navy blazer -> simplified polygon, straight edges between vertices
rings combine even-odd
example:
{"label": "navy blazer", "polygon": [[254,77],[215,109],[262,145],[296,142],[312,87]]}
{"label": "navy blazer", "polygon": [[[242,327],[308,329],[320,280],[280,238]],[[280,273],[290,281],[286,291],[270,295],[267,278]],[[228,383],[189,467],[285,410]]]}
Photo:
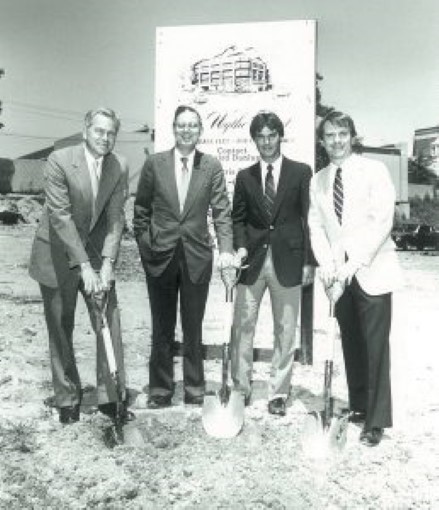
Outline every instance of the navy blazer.
{"label": "navy blazer", "polygon": [[261,166],[259,162],[239,172],[236,179],[234,192],[232,216],[235,249],[246,248],[248,252],[248,268],[242,272],[240,283],[253,284],[259,275],[269,246],[271,246],[273,263],[276,275],[281,285],[288,287],[301,284],[303,265],[311,263],[312,257],[310,250],[309,233],[307,223],[309,204],[309,186],[311,175],[310,166],[283,157],[272,217],[269,217],[264,206],[264,199],[261,175]]}

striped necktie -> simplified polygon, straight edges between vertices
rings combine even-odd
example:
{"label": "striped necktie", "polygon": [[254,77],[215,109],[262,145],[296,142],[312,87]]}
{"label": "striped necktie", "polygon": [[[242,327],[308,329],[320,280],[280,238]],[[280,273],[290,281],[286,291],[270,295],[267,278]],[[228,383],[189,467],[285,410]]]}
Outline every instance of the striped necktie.
{"label": "striped necktie", "polygon": [[267,167],[267,172],[265,180],[265,185],[264,202],[265,208],[269,217],[271,218],[273,212],[273,208],[275,197],[274,179],[273,174],[273,167],[270,163]]}
{"label": "striped necktie", "polygon": [[338,166],[336,173],[334,182],[333,193],[334,209],[337,217],[340,224],[342,223],[343,207],[343,202],[344,196],[343,192],[342,169]]}

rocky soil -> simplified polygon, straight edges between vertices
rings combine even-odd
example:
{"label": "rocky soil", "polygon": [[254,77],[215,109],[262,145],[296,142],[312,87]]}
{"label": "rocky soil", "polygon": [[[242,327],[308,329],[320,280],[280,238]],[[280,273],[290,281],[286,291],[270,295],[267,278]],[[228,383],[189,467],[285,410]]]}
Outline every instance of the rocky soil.
{"label": "rocky soil", "polygon": [[[150,320],[146,287],[133,240],[128,236],[123,240],[118,286],[122,317],[127,371],[137,426],[144,441],[144,446],[122,445],[109,449],[103,438],[110,422],[96,411],[94,396],[95,343],[83,303],[79,300],[75,334],[76,353],[86,396],[80,422],[67,427],[59,424],[57,414],[50,405],[52,393],[47,339],[38,286],[27,277],[27,261],[34,229],[32,225],[0,226],[0,509],[238,509],[439,509],[439,360],[438,355],[439,259],[436,253],[401,252],[399,256],[407,277],[404,288],[394,296],[394,324],[392,338],[392,373],[395,427],[387,431],[380,447],[369,449],[358,444],[359,426],[349,425],[346,447],[339,453],[309,457],[301,449],[301,438],[304,421],[309,410],[321,408],[323,365],[327,344],[325,335],[327,304],[320,287],[315,286],[314,366],[296,364],[287,416],[282,419],[269,415],[266,408],[268,363],[257,363],[255,367],[255,389],[252,404],[246,409],[244,429],[236,438],[219,440],[208,436],[202,426],[200,408],[182,405],[181,376],[181,358],[176,358],[177,389],[172,408],[160,411],[147,410],[147,364],[150,346]],[[216,275],[210,292],[204,330],[205,344],[220,344],[224,338],[222,308],[224,296],[221,283]],[[334,388],[337,409],[346,406],[346,388],[341,352],[337,346]],[[255,345],[271,347],[271,326],[269,302],[264,300]],[[220,360],[210,360],[205,362],[209,390],[217,388],[220,378]]]}

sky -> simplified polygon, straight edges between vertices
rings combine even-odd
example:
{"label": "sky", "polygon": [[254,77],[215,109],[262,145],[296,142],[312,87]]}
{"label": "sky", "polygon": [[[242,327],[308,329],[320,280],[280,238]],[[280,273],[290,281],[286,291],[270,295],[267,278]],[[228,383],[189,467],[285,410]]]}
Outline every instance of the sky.
{"label": "sky", "polygon": [[376,145],[405,142],[411,144],[415,129],[439,125],[439,0],[224,0],[0,0],[0,66],[6,73],[0,80],[0,99],[4,103],[0,121],[6,125],[0,132],[0,157],[12,158],[52,145],[53,141],[81,130],[83,114],[90,108],[105,105],[115,109],[121,118],[124,131],[131,132],[146,124],[154,127],[155,32],[157,27],[184,25],[313,19],[318,21],[317,70],[324,78],[320,85],[324,103],[350,113],[356,122],[357,130],[367,144]]}

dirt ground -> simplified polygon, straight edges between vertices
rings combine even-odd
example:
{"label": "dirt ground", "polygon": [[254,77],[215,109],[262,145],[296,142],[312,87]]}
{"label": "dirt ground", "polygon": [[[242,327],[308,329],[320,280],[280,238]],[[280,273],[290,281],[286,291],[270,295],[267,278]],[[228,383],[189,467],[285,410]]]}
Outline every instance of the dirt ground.
{"label": "dirt ground", "polygon": [[[341,454],[316,459],[305,456],[300,447],[303,424],[308,411],[321,408],[327,303],[318,284],[315,293],[314,363],[311,367],[295,364],[292,393],[286,418],[277,418],[267,414],[266,385],[269,369],[267,362],[255,364],[255,388],[253,402],[246,410],[244,428],[236,438],[219,440],[206,435],[202,426],[201,409],[182,405],[181,378],[181,358],[176,359],[177,389],[172,408],[160,411],[146,410],[147,364],[150,346],[150,318],[146,288],[133,239],[123,239],[118,285],[128,381],[133,397],[138,427],[144,439],[144,447],[120,446],[110,449],[105,446],[103,438],[108,421],[95,410],[93,395],[94,384],[95,343],[83,302],[79,302],[75,334],[76,355],[87,398],[79,423],[65,427],[58,423],[58,414],[44,402],[52,396],[47,337],[38,287],[27,275],[27,263],[34,226],[24,225],[15,227],[0,226],[0,509],[249,509],[439,509],[439,371],[437,321],[439,306],[439,258],[436,253],[401,252],[399,256],[406,275],[405,287],[394,296],[394,325],[392,335],[392,378],[394,402],[394,429],[388,429],[379,447],[370,449],[358,444],[359,426],[349,425],[347,443]],[[204,340],[206,344],[221,343],[224,338],[222,310],[224,293],[217,275],[212,282],[204,328]],[[346,388],[341,352],[337,346],[334,385],[337,409],[346,406]],[[270,347],[272,334],[269,303],[264,300],[255,345]],[[220,364],[217,359],[205,363],[208,388],[216,388],[220,379]]]}

